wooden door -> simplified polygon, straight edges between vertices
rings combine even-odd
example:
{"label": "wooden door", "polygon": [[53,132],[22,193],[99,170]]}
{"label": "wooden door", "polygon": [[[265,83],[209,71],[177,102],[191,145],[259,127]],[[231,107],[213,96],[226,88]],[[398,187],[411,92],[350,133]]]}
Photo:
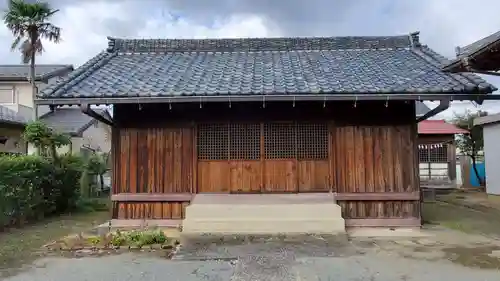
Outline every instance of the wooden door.
{"label": "wooden door", "polygon": [[329,191],[329,147],[328,127],[326,123],[272,122],[274,123],[238,123],[198,124],[198,192],[249,193],[285,193],[308,192],[324,192]]}
{"label": "wooden door", "polygon": [[198,125],[198,150],[198,192],[249,193],[259,193],[261,189],[261,164],[260,123],[208,123]]}

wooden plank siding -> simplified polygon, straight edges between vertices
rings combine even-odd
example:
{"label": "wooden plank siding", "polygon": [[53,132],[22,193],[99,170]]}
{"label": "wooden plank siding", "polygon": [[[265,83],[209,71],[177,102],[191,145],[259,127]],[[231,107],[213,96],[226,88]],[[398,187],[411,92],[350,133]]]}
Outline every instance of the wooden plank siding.
{"label": "wooden plank siding", "polygon": [[[194,105],[175,105],[168,111],[161,105],[116,105],[114,115],[116,127],[113,131],[113,218],[124,219],[182,219],[191,195],[199,192],[238,193],[259,193],[336,192],[347,225],[388,226],[407,226],[420,225],[420,194],[418,177],[417,130],[414,113],[414,104],[394,101],[392,108],[379,102],[360,103],[354,108],[352,103],[340,102],[321,107],[316,103],[304,103],[296,108],[286,104],[272,105],[265,108],[260,104],[236,104],[231,107],[218,104]],[[294,155],[270,153],[277,148],[268,148],[272,142],[303,148],[305,138],[288,137],[292,140],[279,139],[279,134],[269,135],[272,126],[285,127],[284,123],[294,124],[309,123],[319,127],[326,126],[327,138],[323,156],[304,158],[296,150]],[[215,158],[208,155],[202,156],[200,150],[204,146],[214,150],[216,145],[232,147],[228,150],[220,150]],[[240,134],[227,134],[228,141],[214,132],[227,125],[230,130],[240,130]],[[224,144],[206,143],[207,134]],[[213,124],[213,129],[202,128],[206,123]]]}
{"label": "wooden plank siding", "polygon": [[346,220],[353,219],[378,219],[382,218],[399,219],[420,219],[420,199],[417,174],[415,173],[416,149],[414,126],[408,125],[398,126],[348,126],[336,127],[334,131],[333,144],[336,156],[333,174],[337,175],[334,189],[338,194],[338,203],[342,208],[343,215]]}
{"label": "wooden plank siding", "polygon": [[[189,203],[190,197],[182,197],[177,195],[195,193],[193,181],[194,175],[192,160],[193,147],[193,127],[159,128],[120,128],[118,133],[114,133],[117,138],[113,140],[115,151],[119,152],[115,158],[114,177],[119,179],[114,181],[114,185],[112,198],[113,202],[113,217],[120,219],[180,219],[184,217],[185,206]],[[166,198],[168,194],[172,194],[171,199]],[[140,196],[146,194],[152,195],[148,197]],[[161,193],[165,196],[157,196]],[[156,196],[157,200],[153,200]]]}

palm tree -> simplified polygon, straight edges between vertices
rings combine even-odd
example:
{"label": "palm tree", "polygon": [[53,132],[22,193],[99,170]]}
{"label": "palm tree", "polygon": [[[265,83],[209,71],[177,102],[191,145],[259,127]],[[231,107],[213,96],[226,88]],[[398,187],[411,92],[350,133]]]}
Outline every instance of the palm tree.
{"label": "palm tree", "polygon": [[[11,30],[15,38],[10,49],[15,50],[21,50],[22,62],[26,64],[30,63],[30,70],[29,77],[32,88],[32,98],[34,103],[37,93],[37,88],[35,82],[35,55],[43,52],[43,47],[41,39],[45,39],[57,43],[60,41],[60,28],[50,23],[49,19],[60,10],[50,8],[52,7],[46,2],[27,3],[23,0],[9,0],[8,5],[8,9],[5,11],[4,20],[5,25]],[[36,120],[38,116],[38,109],[33,103],[33,120]]]}

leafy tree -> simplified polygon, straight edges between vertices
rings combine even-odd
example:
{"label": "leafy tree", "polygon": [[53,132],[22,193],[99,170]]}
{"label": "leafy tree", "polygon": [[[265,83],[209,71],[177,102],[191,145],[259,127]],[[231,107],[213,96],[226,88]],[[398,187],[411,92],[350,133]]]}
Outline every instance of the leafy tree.
{"label": "leafy tree", "polygon": [[23,138],[29,143],[33,144],[40,153],[44,156],[51,156],[55,161],[57,158],[57,148],[66,145],[70,144],[70,137],[66,135],[55,132],[49,128],[46,124],[38,121],[34,121],[27,124],[27,125],[23,134]]}
{"label": "leafy tree", "polygon": [[458,127],[469,132],[468,134],[462,134],[458,136],[457,141],[457,146],[462,153],[470,157],[472,161],[473,170],[481,185],[484,185],[484,179],[480,177],[476,165],[478,153],[483,150],[484,146],[483,128],[479,126],[474,126],[474,119],[479,117],[486,116],[488,113],[485,111],[480,111],[475,112],[467,111],[462,114],[456,114],[452,122]]}
{"label": "leafy tree", "polygon": [[[61,29],[49,22],[52,16],[60,10],[54,9],[46,2],[40,2],[30,3],[24,0],[8,0],[8,8],[5,12],[3,20],[6,26],[11,31],[15,38],[11,46],[12,51],[17,49],[21,51],[22,62],[26,64],[30,63],[30,72],[29,77],[32,88],[32,95],[33,101],[36,99],[37,89],[35,82],[35,55],[43,52],[42,38],[57,43],[60,41]],[[33,120],[36,120],[38,116],[37,106],[33,106]]]}
{"label": "leafy tree", "polygon": [[[86,172],[87,172],[86,176],[93,175],[97,175],[99,176],[100,186],[101,192],[104,188],[104,175],[109,169],[107,164],[108,156],[105,152],[100,154],[94,153],[89,158],[86,165]],[[82,180],[82,189],[83,190],[87,187],[83,185],[90,185]],[[91,191],[85,191],[84,197],[85,196],[90,195]]]}

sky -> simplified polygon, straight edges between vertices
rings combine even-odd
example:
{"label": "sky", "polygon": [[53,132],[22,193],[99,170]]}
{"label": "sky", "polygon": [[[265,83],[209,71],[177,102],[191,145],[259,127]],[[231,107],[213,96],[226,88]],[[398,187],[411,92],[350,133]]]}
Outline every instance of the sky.
{"label": "sky", "polygon": [[[122,38],[211,38],[303,36],[385,36],[407,34],[420,30],[420,41],[448,58],[455,57],[455,47],[466,45],[497,31],[500,27],[500,18],[497,13],[500,8],[500,0],[475,0],[472,6],[468,0],[334,0],[216,0],[48,0],[53,7],[60,10],[51,21],[62,29],[62,41],[58,44],[44,42],[45,52],[37,59],[39,63],[71,64],[79,66],[107,47],[107,36]],[[20,56],[18,52],[11,52],[10,47],[13,37],[4,25],[0,25],[0,64],[12,64],[20,63]],[[440,118],[451,118],[456,113],[460,113],[466,110],[487,110],[493,113],[500,112],[500,103],[491,101],[477,107],[469,102],[454,102],[451,108],[438,116]],[[500,77],[483,76],[486,80],[500,88]],[[0,0],[0,9],[5,9],[7,0]],[[431,108],[437,104],[427,103]]]}

